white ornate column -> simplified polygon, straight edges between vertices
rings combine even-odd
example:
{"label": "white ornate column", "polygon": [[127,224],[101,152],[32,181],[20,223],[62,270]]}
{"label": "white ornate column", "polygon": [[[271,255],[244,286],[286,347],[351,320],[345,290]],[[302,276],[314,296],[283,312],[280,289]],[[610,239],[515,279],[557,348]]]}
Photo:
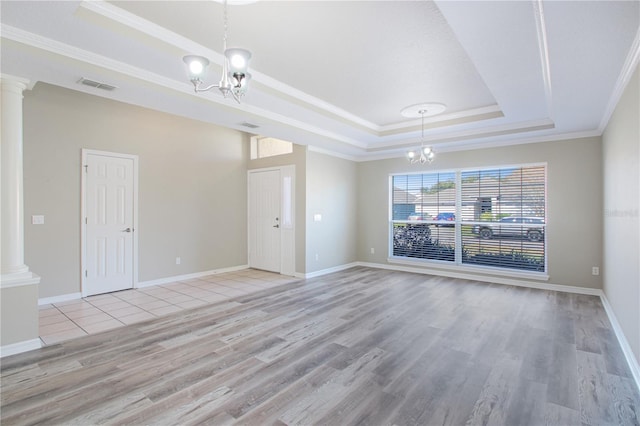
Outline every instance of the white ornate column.
{"label": "white ornate column", "polygon": [[24,261],[24,218],[23,195],[23,91],[27,88],[28,80],[2,74],[0,81],[0,118],[1,131],[0,135],[1,187],[1,273],[0,277],[1,301],[1,327],[0,340],[2,351],[1,356],[40,347],[38,335],[38,285],[41,278],[30,272]]}
{"label": "white ornate column", "polygon": [[1,185],[2,203],[2,264],[1,268],[3,281],[7,278],[14,278],[26,277],[30,270],[24,263],[24,222],[23,199],[23,158],[22,109],[23,91],[27,86],[25,81],[14,78],[8,78],[3,75],[0,81],[1,91],[1,153],[2,181]]}

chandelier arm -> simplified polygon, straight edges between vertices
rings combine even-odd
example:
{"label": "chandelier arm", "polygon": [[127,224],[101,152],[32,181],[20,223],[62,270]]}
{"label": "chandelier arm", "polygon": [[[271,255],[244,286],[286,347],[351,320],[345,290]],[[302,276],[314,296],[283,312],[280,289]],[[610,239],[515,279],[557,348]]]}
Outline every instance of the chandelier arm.
{"label": "chandelier arm", "polygon": [[219,90],[225,99],[230,94],[238,104],[246,89],[246,82],[251,76],[247,71],[249,61],[251,57],[251,52],[242,48],[227,49],[228,33],[228,0],[223,0],[223,46],[224,58],[222,64],[222,74],[218,83],[202,87],[203,83],[201,76],[204,76],[203,72],[210,63],[208,59],[197,55],[188,55],[183,57],[183,61],[187,64],[188,72],[191,81],[194,87],[194,93],[205,92],[215,88]]}
{"label": "chandelier arm", "polygon": [[194,89],[196,93],[205,92],[210,90],[214,88],[219,88],[221,87],[220,84],[213,84],[203,88],[200,87],[200,83],[193,82],[194,86]]}
{"label": "chandelier arm", "polygon": [[428,111],[425,109],[421,109],[417,111],[421,118],[421,133],[420,148],[419,155],[415,156],[414,151],[410,151],[407,155],[410,164],[414,164],[418,163],[422,165],[428,163],[432,163],[434,159],[434,154],[433,149],[429,146],[425,148],[424,129],[424,121],[425,115]]}

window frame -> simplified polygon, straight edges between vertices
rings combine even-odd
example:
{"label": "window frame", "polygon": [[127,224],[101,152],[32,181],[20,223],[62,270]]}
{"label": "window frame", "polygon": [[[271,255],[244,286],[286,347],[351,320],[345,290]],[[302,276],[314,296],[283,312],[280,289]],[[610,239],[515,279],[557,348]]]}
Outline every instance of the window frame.
{"label": "window frame", "polygon": [[[388,262],[414,266],[431,266],[436,268],[462,272],[483,273],[494,275],[541,280],[548,280],[548,246],[547,229],[549,224],[548,217],[549,206],[548,201],[548,163],[543,162],[539,163],[530,163],[444,169],[424,170],[389,174],[388,226],[387,234],[388,242]],[[534,167],[543,167],[544,198],[544,216],[542,225],[544,229],[543,247],[544,271],[530,271],[523,269],[484,265],[476,265],[468,263],[463,263],[462,254],[463,249],[462,226],[466,225],[487,224],[484,222],[463,220],[462,213],[462,175],[466,172],[480,172],[494,170],[521,169]],[[407,223],[407,220],[393,220],[394,196],[394,177],[399,176],[422,175],[436,174],[438,173],[455,173],[455,205],[454,240],[455,258],[454,262],[394,255],[394,238],[393,231],[394,223]],[[422,222],[434,226],[437,222],[432,220],[426,220]]]}

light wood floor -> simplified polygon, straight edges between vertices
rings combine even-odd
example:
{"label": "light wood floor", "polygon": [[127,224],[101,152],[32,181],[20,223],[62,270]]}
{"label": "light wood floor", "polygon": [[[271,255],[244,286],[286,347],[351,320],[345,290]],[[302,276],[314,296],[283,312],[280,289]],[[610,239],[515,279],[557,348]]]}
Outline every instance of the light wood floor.
{"label": "light wood floor", "polygon": [[490,424],[513,425],[638,425],[640,421],[640,397],[598,297],[553,292],[358,267],[318,278],[298,282],[95,335],[91,335],[2,360],[1,424],[212,424],[439,425]]}

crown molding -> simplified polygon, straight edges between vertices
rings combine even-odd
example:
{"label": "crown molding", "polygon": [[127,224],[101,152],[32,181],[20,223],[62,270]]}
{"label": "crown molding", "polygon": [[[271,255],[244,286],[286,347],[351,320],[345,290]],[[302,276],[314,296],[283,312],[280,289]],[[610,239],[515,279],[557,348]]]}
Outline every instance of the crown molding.
{"label": "crown molding", "polygon": [[[206,56],[220,67],[225,56],[189,39],[102,0],[95,1],[82,1],[80,7],[133,30],[183,51],[184,54],[198,52],[198,54]],[[379,132],[379,126],[362,118],[294,88],[252,68],[252,81],[264,85],[279,96],[293,98],[299,103],[305,104],[321,111],[325,114],[338,117],[351,123],[375,132]]]}
{"label": "crown molding", "polygon": [[462,141],[449,144],[446,147],[438,148],[438,152],[450,152],[474,150],[479,149],[502,148],[502,147],[529,144],[551,142],[602,136],[601,133],[597,128],[596,130],[573,132],[558,134],[542,135],[526,138],[480,141]]}
{"label": "crown molding", "polygon": [[367,147],[366,143],[314,126],[268,110],[251,105],[230,103],[221,96],[201,96],[194,93],[192,85],[187,82],[180,82],[134,66],[88,51],[7,25],[1,25],[2,37],[31,47],[79,61],[120,74],[147,82],[209,102],[229,108],[253,114],[265,119],[280,123],[342,143],[362,149]]}
{"label": "crown molding", "polygon": [[353,156],[345,154],[322,148],[312,145],[307,145],[308,151],[309,151],[318,153],[355,162],[364,161],[359,157]]}
{"label": "crown molding", "polygon": [[90,1],[83,0],[78,7],[80,11],[85,10],[144,34],[154,39],[165,43],[186,52],[195,52],[193,51],[205,52],[209,55],[209,59],[221,66],[224,56],[189,39],[176,33],[171,32],[164,28],[127,11],[102,0]]}
{"label": "crown molding", "polygon": [[[477,129],[464,130],[442,134],[438,134],[425,137],[423,141],[432,145],[436,145],[440,143],[460,141],[471,139],[500,136],[533,131],[549,129],[555,127],[554,122],[548,118],[544,118],[546,119],[494,126]],[[415,140],[403,140],[392,143],[382,144],[377,144],[367,150],[373,152],[396,148],[399,149],[409,148],[417,144]]]}
{"label": "crown molding", "polygon": [[547,32],[545,22],[543,4],[543,0],[534,0],[533,3],[534,14],[538,43],[541,65],[541,71],[545,93],[545,97],[547,108],[547,113],[549,117],[553,117],[553,111],[551,75],[551,70],[549,58],[549,52],[547,38]]}
{"label": "crown molding", "polygon": [[601,120],[598,128],[601,133],[605,130],[611,117],[613,114],[617,105],[640,61],[640,28],[639,28],[630,49],[618,78],[615,86]]}
{"label": "crown molding", "polygon": [[[486,140],[478,141],[478,140],[449,143],[445,146],[440,147],[436,145],[434,148],[438,154],[442,153],[466,151],[482,149],[501,148],[511,146],[550,142],[561,142],[567,140],[579,139],[593,137],[598,137],[603,134],[597,129],[593,130],[577,132],[570,132],[561,134],[543,135],[522,139]],[[406,152],[402,148],[388,152],[372,153],[362,156],[354,157],[353,161],[360,162],[366,162],[401,158],[405,156]]]}

